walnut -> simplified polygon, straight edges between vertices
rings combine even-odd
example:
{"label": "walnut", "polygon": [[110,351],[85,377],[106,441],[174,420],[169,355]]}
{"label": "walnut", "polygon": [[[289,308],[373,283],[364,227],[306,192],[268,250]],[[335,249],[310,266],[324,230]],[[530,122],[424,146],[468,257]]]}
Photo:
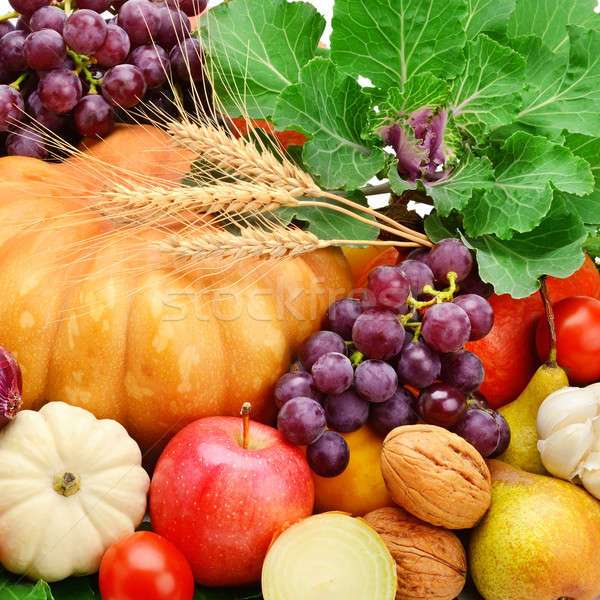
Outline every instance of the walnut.
{"label": "walnut", "polygon": [[465,584],[467,566],[465,550],[457,536],[451,532],[425,523],[412,516],[402,509],[389,507],[370,512],[364,518],[380,535],[395,560],[398,580],[396,600],[452,600],[458,596]]}
{"label": "walnut", "polygon": [[491,479],[489,470],[484,460],[474,447],[457,435],[437,426],[429,425],[400,426],[390,432],[384,441],[381,460],[381,466],[384,479],[394,502],[421,520],[431,524],[449,529],[460,529],[473,527],[485,513],[491,503]]}

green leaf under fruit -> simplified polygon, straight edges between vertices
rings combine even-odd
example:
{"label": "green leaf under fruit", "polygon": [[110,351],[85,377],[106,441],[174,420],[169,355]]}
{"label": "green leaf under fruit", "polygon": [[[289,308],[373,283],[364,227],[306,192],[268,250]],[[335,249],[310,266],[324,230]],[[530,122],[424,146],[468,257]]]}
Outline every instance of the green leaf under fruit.
{"label": "green leaf under fruit", "polygon": [[553,52],[560,51],[568,42],[567,25],[575,25],[591,29],[600,29],[600,15],[594,12],[598,0],[516,0],[516,7],[510,18],[508,26],[508,35],[514,38],[533,35],[540,38],[545,46]]}
{"label": "green leaf under fruit", "polygon": [[212,76],[219,99],[230,116],[247,115],[254,118],[267,118],[272,115],[278,96],[284,88],[298,81],[298,74],[302,66],[314,57],[325,26],[325,20],[312,5],[306,2],[289,3],[284,0],[236,0],[223,3],[213,8],[202,16],[200,32],[207,57],[207,69]]}
{"label": "green leaf under fruit", "polygon": [[353,189],[362,185],[385,166],[386,154],[382,149],[365,143],[361,136],[369,120],[369,99],[355,80],[339,71],[331,61],[323,58],[315,58],[302,69],[298,84],[287,87],[278,100],[273,120],[277,130],[293,129],[304,133],[309,140],[303,147],[303,161],[312,174],[317,177],[321,185],[330,189]]}
{"label": "green leaf under fruit", "polygon": [[11,574],[0,567],[0,599],[5,600],[54,600],[50,587],[46,582],[41,580],[35,583],[29,581],[25,578]]}
{"label": "green leaf under fruit", "polygon": [[[377,227],[358,221],[350,216],[344,215],[328,208],[301,207],[284,207],[275,211],[276,216],[286,224],[295,221],[306,223],[306,229],[321,239],[328,240],[342,239],[347,240],[366,240],[371,241],[377,239],[379,232]],[[367,207],[366,197],[359,191],[354,191],[346,195],[347,198]],[[360,210],[349,209],[361,216],[373,221],[373,219]],[[327,198],[322,201],[335,205],[339,203],[335,201]],[[348,209],[346,205],[341,205],[344,209]]]}
{"label": "green leaf under fruit", "polygon": [[495,234],[500,238],[510,238],[514,231],[524,233],[537,226],[550,209],[553,197],[552,183],[556,189],[581,196],[591,193],[593,189],[593,179],[588,163],[584,160],[573,155],[567,148],[550,142],[545,138],[518,131],[508,139],[494,157],[496,180],[484,194],[474,198],[464,210],[464,223],[466,232],[471,236]]}
{"label": "green leaf under fruit", "polygon": [[467,0],[468,9],[466,27],[467,40],[472,40],[480,33],[486,33],[493,37],[499,36],[502,37],[506,30],[510,16],[515,8],[515,0]]}
{"label": "green leaf under fruit", "polygon": [[482,134],[489,130],[512,122],[519,111],[525,76],[525,62],[519,54],[511,49],[501,45],[484,34],[480,34],[474,41],[468,43],[465,49],[466,70],[454,83],[451,93],[451,110],[457,127],[469,135],[476,143],[480,143]]}
{"label": "green leaf under fruit", "polygon": [[559,133],[564,129],[572,133],[579,133],[600,137],[600,53],[600,32],[572,26],[568,29],[570,41],[570,50],[567,64],[566,53],[554,54],[544,47],[539,39],[533,38],[515,41],[515,46],[527,61],[526,79],[531,89],[523,97],[523,104],[517,120],[525,125],[536,128],[540,131]]}
{"label": "green leaf under fruit", "polygon": [[475,239],[466,238],[467,244],[477,251],[477,260],[480,274],[483,280],[492,282],[497,294],[507,293],[516,298],[525,297],[535,292],[539,286],[538,278],[542,275],[549,275],[561,278],[568,276],[580,267],[585,257],[581,247],[588,234],[577,215],[570,213],[559,198],[554,204],[545,219],[534,229],[525,233],[515,234],[511,240],[502,240],[489,234]]}
{"label": "green leaf under fruit", "polygon": [[490,188],[494,181],[494,171],[490,161],[487,157],[478,158],[469,153],[464,160],[456,166],[449,178],[426,185],[427,193],[434,201],[437,210],[440,215],[446,216],[453,210],[461,211],[467,206],[472,197],[475,190],[485,190]]}
{"label": "green leaf under fruit", "polygon": [[333,17],[333,31],[331,37],[332,58],[344,71],[354,76],[361,75],[371,80],[375,86],[385,89],[398,85],[402,90],[408,80],[416,74],[428,72],[437,75],[450,77],[459,73],[462,68],[461,52],[465,42],[464,24],[466,19],[466,0],[396,0],[383,2],[370,0],[335,0]]}

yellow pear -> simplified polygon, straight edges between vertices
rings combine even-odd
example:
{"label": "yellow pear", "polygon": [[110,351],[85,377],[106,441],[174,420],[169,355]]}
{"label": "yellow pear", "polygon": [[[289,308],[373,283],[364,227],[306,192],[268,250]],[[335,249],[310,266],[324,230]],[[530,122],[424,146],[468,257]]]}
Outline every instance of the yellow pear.
{"label": "yellow pear", "polygon": [[469,543],[469,569],[476,586],[485,600],[595,600],[600,594],[600,503],[580,487],[564,481],[519,470],[496,460],[489,460],[489,465],[492,477],[492,503],[486,516],[472,532]]}
{"label": "yellow pear", "polygon": [[541,461],[537,446],[538,439],[536,427],[536,420],[538,411],[541,404],[550,393],[569,385],[568,378],[564,370],[553,361],[540,366],[533,376],[524,390],[515,400],[499,409],[499,411],[508,422],[511,432],[511,441],[506,451],[497,458],[516,467],[532,473],[544,474],[546,471]]}

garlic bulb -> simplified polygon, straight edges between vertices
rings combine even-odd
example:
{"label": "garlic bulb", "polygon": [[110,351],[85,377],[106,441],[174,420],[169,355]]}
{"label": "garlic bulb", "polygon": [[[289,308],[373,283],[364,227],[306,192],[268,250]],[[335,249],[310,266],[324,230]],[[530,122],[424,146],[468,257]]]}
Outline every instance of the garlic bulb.
{"label": "garlic bulb", "polygon": [[538,447],[542,462],[547,470],[554,476],[582,484],[595,497],[600,498],[600,384],[596,383],[585,388],[565,387],[549,395],[540,406],[537,417]]}

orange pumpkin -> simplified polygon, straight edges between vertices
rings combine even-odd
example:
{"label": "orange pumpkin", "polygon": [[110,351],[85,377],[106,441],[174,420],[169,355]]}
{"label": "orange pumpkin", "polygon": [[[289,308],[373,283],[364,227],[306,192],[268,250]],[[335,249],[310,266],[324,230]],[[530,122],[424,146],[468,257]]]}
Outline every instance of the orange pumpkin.
{"label": "orange pumpkin", "polygon": [[[341,251],[329,249],[276,264],[245,262],[218,276],[211,273],[222,265],[205,263],[201,279],[196,270],[176,268],[172,258],[161,256],[146,240],[160,239],[166,232],[123,229],[85,206],[91,195],[116,176],[174,182],[186,172],[192,157],[170,145],[166,134],[157,129],[140,126],[119,128],[104,141],[91,143],[85,154],[56,165],[21,157],[0,158],[0,343],[16,354],[23,371],[25,407],[37,409],[46,402],[60,400],[88,409],[99,418],[111,417],[121,422],[147,453],[155,456],[170,436],[192,420],[209,415],[236,415],[244,401],[252,401],[254,418],[266,421],[273,417],[272,388],[301,342],[317,328],[328,304],[351,289],[351,275]],[[245,277],[252,267],[262,276]]]}

